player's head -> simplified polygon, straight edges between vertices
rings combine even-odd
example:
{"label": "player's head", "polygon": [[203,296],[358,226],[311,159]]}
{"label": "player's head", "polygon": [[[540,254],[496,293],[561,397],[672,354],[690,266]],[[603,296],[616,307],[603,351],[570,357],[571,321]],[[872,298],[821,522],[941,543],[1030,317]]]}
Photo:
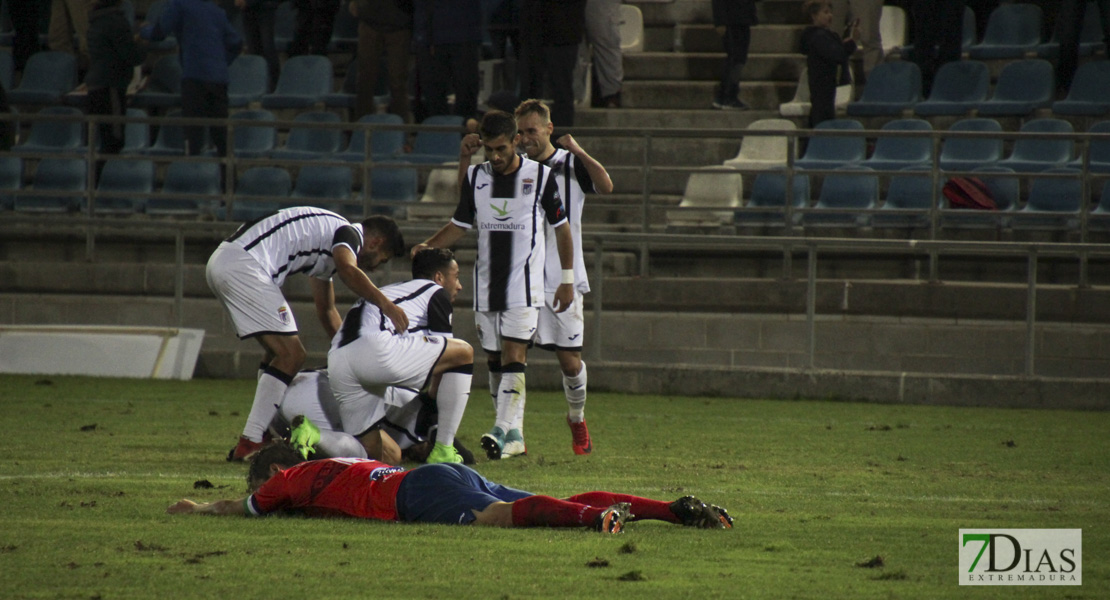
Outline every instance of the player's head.
{"label": "player's head", "polygon": [[367,270],[372,270],[388,261],[395,256],[401,256],[406,251],[403,236],[396,222],[390,217],[379,215],[369,217],[362,222],[364,237],[364,243],[358,257],[358,267]]}
{"label": "player's head", "polygon": [[550,140],[554,126],[550,119],[550,111],[547,105],[539,99],[527,99],[516,108],[515,114],[521,147],[530,158],[537,159],[548,153],[551,147]]}
{"label": "player's head", "polygon": [[802,9],[803,13],[812,20],[812,24],[827,28],[832,25],[832,16],[831,3],[827,0],[806,0],[803,4]]}
{"label": "player's head", "polygon": [[458,278],[459,268],[452,251],[438,248],[428,248],[418,252],[412,259],[412,279],[425,279],[433,281],[443,287],[448,293],[452,302],[453,302],[462,288]]}
{"label": "player's head", "polygon": [[273,476],[280,471],[305,461],[289,442],[283,440],[268,444],[258,451],[251,460],[247,476],[248,490],[254,492]]}
{"label": "player's head", "polygon": [[516,122],[513,116],[506,112],[494,110],[488,112],[484,115],[480,126],[479,133],[486,158],[497,173],[504,174],[512,171],[518,166],[518,157],[516,153],[516,147],[519,141]]}

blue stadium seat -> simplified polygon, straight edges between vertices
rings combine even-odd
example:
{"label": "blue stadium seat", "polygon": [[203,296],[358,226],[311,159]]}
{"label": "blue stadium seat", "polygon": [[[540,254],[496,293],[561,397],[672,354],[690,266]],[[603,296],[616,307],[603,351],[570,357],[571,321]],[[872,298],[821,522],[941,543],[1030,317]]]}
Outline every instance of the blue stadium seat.
{"label": "blue stadium seat", "polygon": [[14,59],[10,51],[5,50],[0,52],[0,84],[6,90],[13,90],[15,68]]}
{"label": "blue stadium seat", "polygon": [[[150,127],[148,123],[142,122],[129,122],[125,124],[124,135],[124,145],[121,150],[121,154],[143,154],[150,146]],[[127,117],[136,119],[148,117],[147,113],[141,109],[135,108],[128,108],[126,114]]]}
{"label": "blue stadium seat", "polygon": [[0,210],[12,210],[14,203],[14,195],[10,192],[15,192],[22,188],[23,168],[23,162],[21,157],[9,155],[0,156]]}
{"label": "blue stadium seat", "polygon": [[[165,8],[166,0],[155,0],[148,5],[144,20],[147,23],[154,24],[159,20]],[[158,52],[176,51],[177,47],[176,36],[169,34],[162,40],[149,42],[149,49]]]}
{"label": "blue stadium seat", "polygon": [[333,23],[332,34],[328,47],[329,52],[336,53],[353,51],[357,48],[358,40],[358,19],[352,15],[345,5],[337,13]]}
{"label": "blue stadium seat", "polygon": [[872,215],[872,226],[877,227],[904,228],[921,228],[928,227],[930,223],[930,216],[928,212],[940,197],[940,188],[935,195],[930,168],[913,167],[904,170],[892,178],[883,204],[879,212]]}
{"label": "blue stadium seat", "polygon": [[1110,229],[1110,179],[1107,179],[1102,188],[1099,203],[1088,215],[1088,228],[1101,231]]}
{"label": "blue stadium seat", "polygon": [[[1092,139],[1090,143],[1089,152],[1089,161],[1088,170],[1093,173],[1099,173],[1103,174],[1110,173],[1110,139]],[[1094,134],[1110,134],[1110,121],[1102,121],[1092,125],[1087,132]],[[1069,167],[1076,168],[1082,168],[1083,157],[1079,156],[1068,164]]]}
{"label": "blue stadium seat", "polygon": [[159,58],[152,68],[146,87],[135,95],[131,100],[131,104],[136,107],[149,108],[165,108],[181,106],[181,89],[182,69],[177,54],[171,54]]}
{"label": "blue stadium seat", "polygon": [[942,203],[942,225],[947,228],[980,228],[997,229],[1007,227],[1010,221],[1009,215],[1017,208],[1020,198],[1020,181],[1011,168],[990,166],[975,169],[973,176],[978,178],[986,185],[999,211],[972,210],[951,208],[947,202]]}
{"label": "blue stadium seat", "polygon": [[914,112],[919,116],[962,115],[977,107],[986,100],[990,86],[990,74],[986,64],[978,61],[962,60],[947,63],[941,66],[936,75],[928,99],[915,105]]}
{"label": "blue stadium seat", "polygon": [[[976,38],[977,34],[976,17],[974,11],[969,7],[965,6],[962,20],[961,51],[965,53],[977,42]],[[914,48],[914,44],[909,44],[902,47],[901,58],[904,60],[912,59]]]}
{"label": "blue stadium seat", "polygon": [[1015,60],[1005,65],[999,75],[992,97],[978,106],[978,115],[994,117],[1003,116],[1025,116],[1038,109],[1051,106],[1055,93],[1054,73],[1052,64],[1042,59]]}
{"label": "blue stadium seat", "polygon": [[[1014,142],[1012,155],[996,163],[1000,166],[1011,168],[1016,172],[1037,172],[1056,167],[1062,167],[1074,158],[1074,140],[1070,137],[1063,139],[1018,139]],[[1021,133],[1050,133],[1073,134],[1074,131],[1070,122],[1060,119],[1045,118],[1028,121],[1021,128]]]}
{"label": "blue stadium seat", "polygon": [[841,169],[837,174],[825,176],[818,199],[812,210],[805,213],[802,218],[803,224],[807,226],[821,225],[844,226],[866,226],[870,220],[870,215],[859,211],[869,210],[876,208],[879,197],[878,177],[865,167],[854,166]]}
{"label": "blue stadium seat", "polygon": [[[147,198],[116,197],[101,194],[120,193],[151,194],[154,186],[154,165],[152,161],[144,160],[110,159],[105,164],[97,185],[97,196],[95,200],[94,213],[98,215],[130,215],[138,212],[145,206]],[[83,211],[86,205],[83,199],[79,205]]]}
{"label": "blue stadium seat", "polygon": [[[380,203],[411,203],[418,200],[418,175],[415,168],[396,168],[376,167],[371,172],[371,197],[373,204],[372,213],[399,216],[403,214],[403,207],[384,205]],[[350,207],[352,216],[361,216],[362,208],[358,203]]]}
{"label": "blue stadium seat", "polygon": [[[1089,56],[1105,48],[1098,6],[1096,2],[1088,2],[1085,12],[1081,30],[1078,50],[1080,56]],[[1059,54],[1059,43],[1055,32],[1053,32],[1052,38],[1047,42],[1039,45],[1037,49],[1037,56],[1044,58],[1057,58]]]}
{"label": "blue stadium seat", "polygon": [[166,196],[178,194],[191,194],[203,196],[206,198],[178,198],[154,196],[149,199],[146,206],[146,214],[154,216],[174,216],[197,217],[210,211],[217,202],[221,193],[220,182],[220,169],[218,163],[184,162],[171,162],[166,171],[161,192]]}
{"label": "blue stadium seat", "polygon": [[269,90],[269,82],[268,67],[264,58],[258,55],[250,54],[240,54],[229,66],[229,84],[228,88],[229,106],[233,108],[245,107],[254,102],[260,102],[262,98]]}
{"label": "blue stadium seat", "polygon": [[1110,111],[1110,60],[1098,60],[1081,64],[1077,69],[1066,99],[1052,103],[1053,114],[1073,116],[1102,116]]}
{"label": "blue stadium seat", "polygon": [[[25,142],[12,148],[12,152],[73,152],[84,151],[86,126],[80,120],[64,121],[37,120],[33,122],[30,132]],[[83,114],[79,109],[71,107],[54,106],[42,109],[38,114],[42,116],[54,115],[79,116]]]}
{"label": "blue stadium seat", "polygon": [[[261,158],[267,156],[275,147],[278,132],[273,124],[275,117],[269,110],[248,110],[233,114],[230,118],[234,123],[234,135],[230,150],[238,158]],[[251,125],[247,126],[244,122],[259,122],[258,126]],[[215,156],[215,150],[209,150],[208,155]]]}
{"label": "blue stadium seat", "polygon": [[41,196],[17,195],[14,204],[14,210],[22,212],[51,213],[62,213],[74,210],[85,192],[87,177],[87,162],[83,159],[52,158],[39,161],[34,176],[32,190],[37,192],[50,191],[56,195]]}
{"label": "blue stadium seat", "polygon": [[302,200],[307,200],[307,202],[298,201],[295,205],[314,205],[324,207],[337,207],[350,201],[353,181],[351,168],[346,167],[309,165],[301,168],[297,176],[295,185],[290,197]]}
{"label": "blue stadium seat", "polygon": [[[179,125],[160,124],[158,130],[155,141],[145,152],[145,154],[155,156],[180,156],[185,154],[185,141],[183,128]],[[175,109],[166,114],[166,118],[182,118],[181,109]],[[207,147],[208,129],[204,128],[204,145]]]}
{"label": "blue stadium seat", "polygon": [[427,117],[421,125],[436,126],[450,126],[457,127],[458,131],[446,132],[418,131],[414,139],[412,153],[399,156],[405,161],[426,164],[437,164],[447,162],[457,162],[459,154],[459,147],[462,137],[463,117],[452,115],[438,115]]}
{"label": "blue stadium seat", "polygon": [[[860,162],[864,160],[866,155],[866,140],[862,135],[854,136],[824,136],[810,138],[805,155],[796,161],[795,166],[804,169],[829,169],[841,167],[847,164]],[[832,119],[818,124],[815,129],[823,131],[833,130],[844,131],[863,131],[863,126],[859,121],[848,119]]]}
{"label": "blue stadium seat", "polygon": [[904,110],[911,108],[921,100],[922,88],[921,71],[915,63],[908,61],[882,62],[874,68],[869,76],[860,99],[855,102],[849,103],[846,110],[849,116],[900,116]]}
{"label": "blue stadium seat", "polygon": [[[342,148],[342,130],[304,127],[292,127],[290,131],[284,146],[269,153],[270,157],[275,159],[298,160],[313,160],[330,159],[334,153],[339,152]],[[295,121],[301,123],[338,123],[342,120],[337,114],[329,112],[304,112],[296,116]]]}
{"label": "blue stadium seat", "polygon": [[1035,4],[1024,3],[1020,4],[1002,4],[992,11],[982,41],[970,47],[968,51],[972,59],[992,59],[1021,58],[1025,53],[1035,51],[1041,42],[1042,18],[1041,8]]}
{"label": "blue stadium seat", "polygon": [[[395,159],[402,151],[405,138],[405,132],[401,130],[382,130],[371,133],[371,157],[375,160],[386,160]],[[365,159],[365,130],[357,127],[353,130],[348,147],[334,158],[359,163]],[[361,117],[357,123],[399,125],[403,124],[403,120],[399,115],[387,114],[373,114]]]}
{"label": "blue stadium seat", "polygon": [[[1003,142],[1001,137],[992,136],[981,138],[952,138],[944,140],[939,159],[940,167],[945,170],[956,171],[969,171],[984,166],[993,164],[1002,158]],[[1001,133],[1002,128],[997,120],[986,118],[971,118],[959,121],[948,129],[953,132]]]}
{"label": "blue stadium seat", "polygon": [[285,53],[294,35],[296,24],[296,16],[297,10],[293,2],[280,2],[275,12],[275,44],[276,48],[279,53]]}
{"label": "blue stadium seat", "polygon": [[[875,170],[899,170],[911,167],[931,164],[933,153],[933,139],[926,137],[879,137],[876,142],[872,156],[860,164]],[[921,119],[901,119],[888,122],[882,128],[883,132],[904,131],[933,131],[929,122]]]}
{"label": "blue stadium seat", "polygon": [[289,197],[292,187],[292,181],[289,173],[286,169],[278,167],[254,167],[240,174],[236,181],[235,196],[231,219],[235,221],[246,221],[253,220],[278,210],[281,204],[279,200]]}
{"label": "blue stadium seat", "polygon": [[338,91],[326,94],[323,100],[325,107],[348,109],[354,108],[356,100],[357,88],[357,61],[352,61],[348,65],[342,82]]}
{"label": "blue stadium seat", "polygon": [[75,56],[66,52],[42,51],[31,56],[26,65],[19,86],[8,92],[7,97],[10,105],[57,105],[62,102],[62,98],[77,86],[77,68]]}
{"label": "blue stadium seat", "polygon": [[[756,176],[747,205],[735,214],[736,225],[785,226],[786,184],[787,179],[784,172],[763,172]],[[795,175],[792,184],[793,207],[800,208],[807,206],[810,196],[810,179],[808,175]],[[800,213],[794,212],[792,221],[795,225],[800,223]]]}
{"label": "blue stadium seat", "polygon": [[1026,205],[1012,215],[1011,227],[1015,229],[1075,229],[1078,225],[1079,211],[1082,205],[1082,180],[1078,177],[1080,170],[1068,168],[1054,168],[1043,171],[1044,174],[1064,174],[1077,175],[1076,177],[1058,178],[1035,177],[1031,179]]}
{"label": "blue stadium seat", "polygon": [[332,64],[327,57],[316,55],[302,55],[290,58],[284,63],[274,93],[263,96],[262,107],[268,109],[299,109],[310,108],[323,101],[324,96],[330,92],[333,78]]}

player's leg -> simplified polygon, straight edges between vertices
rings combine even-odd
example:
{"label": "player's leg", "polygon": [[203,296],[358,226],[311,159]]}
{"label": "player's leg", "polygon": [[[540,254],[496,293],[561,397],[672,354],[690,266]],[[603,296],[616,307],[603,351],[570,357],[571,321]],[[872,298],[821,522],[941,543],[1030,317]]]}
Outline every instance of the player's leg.
{"label": "player's leg", "polygon": [[444,351],[432,371],[438,379],[436,390],[436,403],[438,412],[436,442],[432,451],[426,460],[431,463],[442,462],[462,462],[463,459],[454,448],[454,438],[464,413],[470,394],[473,366],[473,349],[467,342],[454,338],[449,338]]}
{"label": "player's leg", "polygon": [[289,385],[304,363],[306,352],[298,336],[294,334],[288,335],[264,334],[257,337],[268,353],[273,355],[274,359],[264,368],[257,382],[251,409],[241,436],[241,442],[229,456],[229,460],[243,460],[249,453],[240,456],[240,448],[246,445],[243,440],[256,444],[262,444],[262,436],[276,414]]}
{"label": "player's leg", "polygon": [[685,496],[672,502],[660,501],[631,495],[600,491],[595,491],[568,497],[567,501],[590,505],[597,507],[608,506],[618,503],[627,503],[631,508],[632,516],[629,520],[658,520],[701,528],[732,528],[733,519],[723,507],[707,504],[692,496]]}
{"label": "player's leg", "polygon": [[402,453],[396,441],[379,428],[374,428],[358,436],[358,440],[365,449],[367,457],[379,461],[394,465],[400,465],[402,461]]}
{"label": "player's leg", "polygon": [[601,507],[540,495],[535,495],[515,501],[511,505],[511,524],[515,527],[571,527],[590,526],[604,533],[618,533],[622,531],[625,521],[632,518],[629,505],[625,503],[617,503],[607,507]]}
{"label": "player's leg", "polygon": [[326,371],[302,371],[296,375],[285,393],[275,422],[281,422],[290,426],[289,440],[297,450],[302,451],[302,457],[315,459],[326,457],[367,458],[366,451],[356,438],[342,431],[337,405],[330,389]]}
{"label": "player's leg", "polygon": [[494,313],[498,315],[502,358],[501,384],[498,391],[496,420],[493,428],[482,437],[482,445],[491,460],[501,459],[508,441],[513,442],[513,446],[508,449],[515,454],[524,454],[525,448],[522,434],[523,414],[526,398],[525,368],[528,348],[532,341],[538,326],[539,309],[532,307],[521,307]]}

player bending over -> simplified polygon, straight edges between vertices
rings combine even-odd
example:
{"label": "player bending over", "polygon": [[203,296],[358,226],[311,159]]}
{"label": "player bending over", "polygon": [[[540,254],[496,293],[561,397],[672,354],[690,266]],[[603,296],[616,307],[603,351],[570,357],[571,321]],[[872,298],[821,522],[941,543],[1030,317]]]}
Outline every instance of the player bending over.
{"label": "player bending over", "polygon": [[305,462],[289,443],[277,443],[264,447],[252,460],[248,475],[249,496],[200,504],[185,498],[166,509],[171,514],[261,515],[288,510],[300,511],[309,516],[344,516],[376,520],[520,527],[591,527],[604,533],[620,533],[628,520],[655,519],[700,528],[732,528],[732,519],[722,507],[707,505],[689,495],[670,503],[611,492],[589,492],[561,499],[520,491],[489,481],[467,466],[451,463],[424,465],[408,470],[376,461],[360,459],[329,459]]}

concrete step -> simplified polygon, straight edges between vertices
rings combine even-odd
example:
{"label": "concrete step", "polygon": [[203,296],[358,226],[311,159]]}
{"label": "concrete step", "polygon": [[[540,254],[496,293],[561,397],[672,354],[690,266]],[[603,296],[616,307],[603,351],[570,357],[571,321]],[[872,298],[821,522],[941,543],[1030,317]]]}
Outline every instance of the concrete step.
{"label": "concrete step", "polygon": [[[770,118],[781,118],[776,107],[772,109],[764,109],[754,108],[748,111],[724,110],[715,110],[703,104],[693,109],[683,110],[675,110],[651,108],[595,109],[580,109],[575,112],[576,126],[587,127],[606,127],[632,129],[643,128],[680,128],[741,130],[747,128],[754,121]],[[796,119],[795,122],[801,126],[805,119]]]}
{"label": "concrete step", "polygon": [[[691,138],[652,138],[648,164],[655,166],[664,165],[670,167],[685,166],[696,167],[719,164],[726,158],[733,158],[739,150],[740,138]],[[638,167],[643,164],[643,152],[645,141],[638,139],[633,140],[583,136],[580,140],[582,147],[588,149],[590,154],[607,166],[614,165],[632,165]]]}
{"label": "concrete step", "polygon": [[[677,0],[660,2],[647,0],[633,1],[627,3],[639,6],[643,15],[645,27],[652,26],[667,26],[675,24],[697,23],[706,24],[712,23],[712,0]],[[756,3],[757,16],[760,23],[806,24],[809,22],[800,9],[800,4],[795,0],[763,0]]]}
{"label": "concrete step", "polygon": [[[647,52],[624,55],[624,82],[650,80],[720,81],[725,54],[719,51],[713,52]],[[785,82],[796,85],[805,61],[804,55],[793,52],[752,54],[745,65],[742,77],[745,82]]]}
{"label": "concrete step", "polygon": [[[646,81],[624,80],[622,92],[622,102],[624,107],[632,109],[669,109],[677,118],[682,111],[711,109],[719,85],[717,81],[656,80]],[[753,109],[778,116],[777,110],[779,105],[792,99],[795,91],[796,83],[783,82],[743,81],[740,86],[740,98]]]}
{"label": "concrete step", "polygon": [[[717,53],[722,52],[722,41],[712,24],[676,24],[671,29],[661,28],[671,34],[669,41],[660,33],[654,33],[652,37],[653,44],[649,47],[647,43],[649,38],[645,35],[645,50],[652,51],[664,50],[678,52]],[[799,51],[801,34],[804,29],[803,25],[784,25],[775,23],[753,26],[750,50],[752,54],[775,53],[794,53]],[[669,46],[664,46],[664,42],[669,42]]]}

